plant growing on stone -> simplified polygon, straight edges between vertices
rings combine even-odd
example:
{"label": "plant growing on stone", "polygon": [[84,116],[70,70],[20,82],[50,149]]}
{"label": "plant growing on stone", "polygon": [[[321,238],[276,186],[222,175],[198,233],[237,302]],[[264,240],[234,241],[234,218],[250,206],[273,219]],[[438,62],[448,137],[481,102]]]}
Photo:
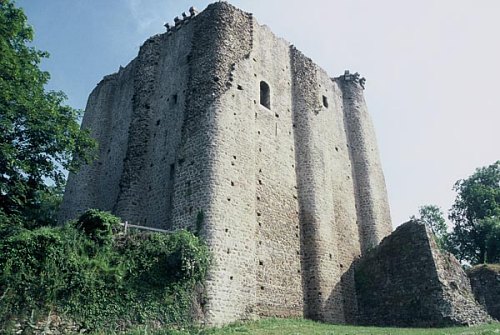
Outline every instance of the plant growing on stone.
{"label": "plant growing on stone", "polygon": [[18,320],[46,318],[49,313],[55,313],[76,322],[83,327],[108,333],[112,330],[123,329],[133,325],[188,325],[191,321],[191,310],[195,289],[204,279],[210,260],[208,250],[199,238],[186,231],[180,231],[170,234],[134,232],[125,235],[112,228],[119,219],[107,213],[91,210],[83,215],[76,223],[69,223],[63,226],[29,229],[0,224],[0,329],[9,329]]}
{"label": "plant growing on stone", "polygon": [[76,227],[80,230],[84,232],[87,236],[95,242],[101,245],[107,245],[111,243],[113,235],[113,230],[117,229],[120,222],[120,219],[113,215],[109,213],[94,209],[90,209],[83,213],[80,217],[76,223]]}

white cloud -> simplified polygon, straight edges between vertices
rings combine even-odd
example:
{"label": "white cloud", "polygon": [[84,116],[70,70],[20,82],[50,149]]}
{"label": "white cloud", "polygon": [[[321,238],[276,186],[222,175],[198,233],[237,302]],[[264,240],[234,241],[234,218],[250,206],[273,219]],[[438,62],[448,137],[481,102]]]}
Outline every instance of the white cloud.
{"label": "white cloud", "polygon": [[167,6],[164,4],[162,5],[160,1],[144,0],[127,0],[127,6],[136,25],[137,33],[143,33],[158,30],[158,22],[161,22],[163,17],[167,14],[166,11],[158,10]]}

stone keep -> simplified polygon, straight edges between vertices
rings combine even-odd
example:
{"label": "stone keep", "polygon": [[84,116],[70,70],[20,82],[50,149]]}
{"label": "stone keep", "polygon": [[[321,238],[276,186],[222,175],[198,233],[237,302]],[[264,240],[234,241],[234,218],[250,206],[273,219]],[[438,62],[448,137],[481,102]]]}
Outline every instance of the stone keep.
{"label": "stone keep", "polygon": [[214,264],[205,283],[206,303],[203,307],[206,323],[217,324],[260,316],[301,316],[331,322],[353,322],[357,310],[352,262],[392,231],[385,184],[378,153],[374,131],[363,96],[364,80],[347,73],[337,78],[332,78],[293,46],[259,24],[252,16],[224,2],[216,2],[197,15],[193,11],[173,26],[167,25],[167,33],[153,36],[142,45],[138,56],[118,72],[105,77],[90,94],[82,126],[90,129],[99,144],[99,159],[69,178],[60,215],[62,220],[73,218],[88,208],[107,210],[132,223],[166,229],[199,230],[213,254]]}

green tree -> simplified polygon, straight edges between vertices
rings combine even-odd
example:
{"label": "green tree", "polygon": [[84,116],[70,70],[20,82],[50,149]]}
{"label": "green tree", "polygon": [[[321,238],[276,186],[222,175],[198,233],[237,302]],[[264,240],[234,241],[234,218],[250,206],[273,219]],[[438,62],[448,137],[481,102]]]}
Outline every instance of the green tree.
{"label": "green tree", "polygon": [[450,251],[454,253],[458,259],[467,261],[474,265],[500,260],[500,160],[489,166],[478,168],[474,174],[467,178],[456,182],[453,189],[457,192],[457,197],[449,213],[449,218],[454,224],[453,230],[450,236]]}
{"label": "green tree", "polygon": [[410,219],[419,221],[423,223],[428,227],[429,227],[436,237],[436,241],[441,248],[445,248],[447,244],[447,239],[448,235],[447,230],[447,225],[446,225],[442,210],[437,206],[433,205],[424,205],[419,208],[419,217],[411,216]]}
{"label": "green tree", "polygon": [[49,74],[39,68],[41,60],[49,55],[45,52],[40,51],[29,45],[33,39],[33,28],[27,24],[27,19],[22,9],[16,7],[11,0],[0,0],[0,131],[1,135],[0,142],[0,221],[20,219],[26,222],[41,219],[49,220],[53,211],[46,208],[51,203],[56,204],[64,183],[64,169],[74,171],[81,164],[90,160],[95,143],[90,137],[87,131],[81,131],[78,122],[81,112],[63,104],[66,98],[62,92],[46,91],[45,86],[49,79]]}

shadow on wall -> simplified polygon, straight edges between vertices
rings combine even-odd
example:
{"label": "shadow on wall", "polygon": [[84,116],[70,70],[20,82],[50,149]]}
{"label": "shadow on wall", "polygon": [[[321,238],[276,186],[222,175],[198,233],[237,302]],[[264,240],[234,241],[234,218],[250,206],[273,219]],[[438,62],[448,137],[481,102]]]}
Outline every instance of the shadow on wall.
{"label": "shadow on wall", "polygon": [[357,320],[356,318],[357,312],[357,303],[355,291],[355,280],[354,276],[355,272],[355,268],[357,264],[357,260],[354,260],[349,268],[342,274],[339,282],[335,286],[327,300],[325,308],[338,305],[342,305],[344,320],[339,320],[340,322],[348,324],[356,324]]}

